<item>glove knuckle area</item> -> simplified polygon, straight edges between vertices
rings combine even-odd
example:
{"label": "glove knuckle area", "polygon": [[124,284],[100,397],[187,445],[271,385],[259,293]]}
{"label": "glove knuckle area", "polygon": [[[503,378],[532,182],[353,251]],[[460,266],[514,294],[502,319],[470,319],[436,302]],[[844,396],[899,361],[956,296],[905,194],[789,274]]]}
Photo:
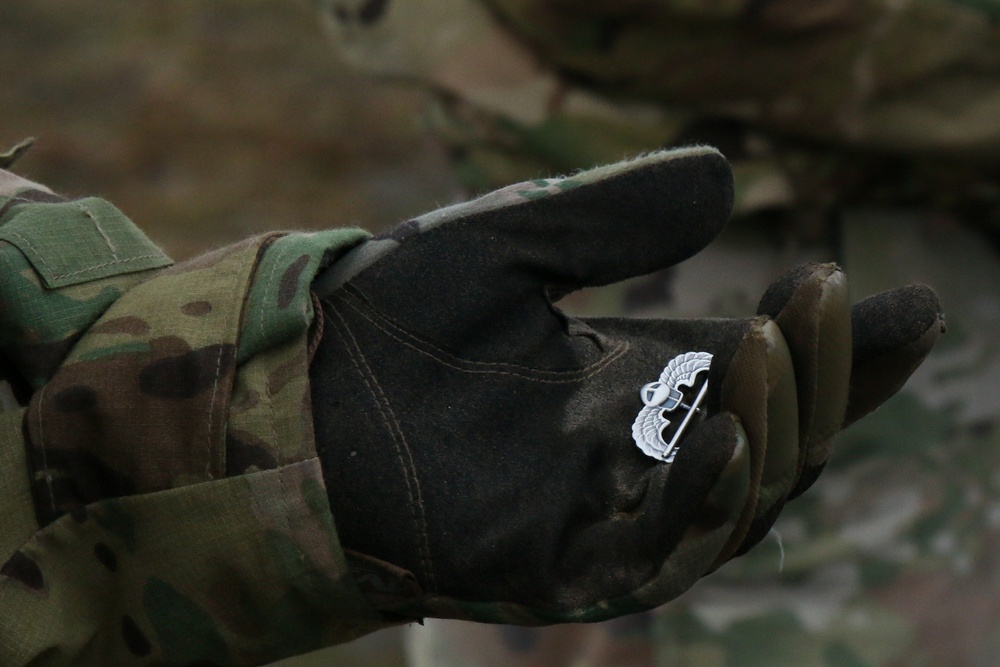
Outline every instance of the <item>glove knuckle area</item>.
{"label": "glove knuckle area", "polygon": [[795,381],[798,397],[800,441],[805,453],[803,465],[810,468],[822,465],[829,453],[829,442],[840,429],[846,408],[851,368],[851,318],[846,275],[834,264],[806,264],[792,270],[770,288],[761,301],[761,310],[772,316],[787,341],[795,372]]}

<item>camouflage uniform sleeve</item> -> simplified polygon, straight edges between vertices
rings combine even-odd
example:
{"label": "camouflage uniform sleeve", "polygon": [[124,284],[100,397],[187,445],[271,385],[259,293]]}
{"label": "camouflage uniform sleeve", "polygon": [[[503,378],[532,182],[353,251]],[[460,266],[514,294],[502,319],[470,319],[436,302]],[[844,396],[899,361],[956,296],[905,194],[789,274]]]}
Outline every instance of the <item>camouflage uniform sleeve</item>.
{"label": "camouflage uniform sleeve", "polygon": [[6,521],[0,540],[0,665],[258,665],[348,640],[386,625],[355,588],[340,548],[313,439],[307,368],[320,323],[313,322],[312,277],[341,252],[367,236],[359,230],[266,234],[175,266],[116,208],[99,199],[68,200],[4,172],[0,187],[0,309],[5,396],[1,430],[0,502]]}

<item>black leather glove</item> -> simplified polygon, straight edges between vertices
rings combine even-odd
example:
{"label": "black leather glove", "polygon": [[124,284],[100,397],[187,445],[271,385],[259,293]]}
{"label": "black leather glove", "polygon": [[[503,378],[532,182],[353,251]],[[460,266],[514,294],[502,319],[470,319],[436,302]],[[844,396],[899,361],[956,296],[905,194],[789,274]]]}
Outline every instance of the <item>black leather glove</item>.
{"label": "black leather glove", "polygon": [[786,500],[808,487],[821,471],[836,432],[892,395],[928,353],[942,329],[937,300],[928,288],[906,287],[849,307],[844,274],[834,265],[799,266],[774,284],[763,297],[757,316],[733,320],[572,319],[553,307],[552,300],[580,287],[604,285],[671,266],[695,254],[719,234],[732,208],[733,188],[728,162],[713,148],[697,147],[657,153],[561,179],[520,184],[407,222],[355,249],[316,281],[326,327],[311,370],[317,439],[337,528],[359,583],[378,608],[406,617],[439,616],[524,624],[603,619],[657,606],[683,592],[702,576],[765,536]]}

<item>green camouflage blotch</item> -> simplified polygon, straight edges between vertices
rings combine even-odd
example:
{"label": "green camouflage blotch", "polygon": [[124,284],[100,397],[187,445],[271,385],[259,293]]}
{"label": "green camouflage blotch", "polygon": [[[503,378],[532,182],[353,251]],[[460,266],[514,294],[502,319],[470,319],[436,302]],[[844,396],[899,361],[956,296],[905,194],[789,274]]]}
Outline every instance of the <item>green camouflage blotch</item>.
{"label": "green camouflage blotch", "polygon": [[100,359],[106,357],[130,354],[147,354],[150,350],[150,344],[147,342],[136,342],[132,343],[124,343],[117,345],[89,350],[78,357],[79,361],[91,361]]}
{"label": "green camouflage blotch", "polygon": [[90,514],[99,525],[120,540],[127,550],[131,553],[135,553],[137,546],[136,526],[132,516],[113,500],[109,500],[103,503]]}
{"label": "green camouflage blotch", "polygon": [[168,583],[156,577],[151,577],[143,588],[143,607],[155,632],[166,665],[175,666],[202,664],[223,667],[235,664],[231,661],[225,640],[219,632],[212,618],[205,610],[183,595]]}

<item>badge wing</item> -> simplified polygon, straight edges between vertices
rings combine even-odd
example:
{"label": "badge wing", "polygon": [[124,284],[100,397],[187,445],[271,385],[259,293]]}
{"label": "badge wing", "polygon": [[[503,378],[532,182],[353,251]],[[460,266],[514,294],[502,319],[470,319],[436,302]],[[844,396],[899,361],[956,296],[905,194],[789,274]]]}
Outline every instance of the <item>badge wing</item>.
{"label": "badge wing", "polygon": [[662,406],[646,406],[641,409],[632,426],[632,433],[634,441],[644,453],[655,459],[664,460],[667,454],[668,445],[662,441],[661,432],[670,422],[662,417],[663,410]]}
{"label": "badge wing", "polygon": [[660,376],[660,382],[674,388],[682,386],[693,387],[698,374],[709,369],[711,364],[712,354],[705,352],[687,352],[670,360]]}

